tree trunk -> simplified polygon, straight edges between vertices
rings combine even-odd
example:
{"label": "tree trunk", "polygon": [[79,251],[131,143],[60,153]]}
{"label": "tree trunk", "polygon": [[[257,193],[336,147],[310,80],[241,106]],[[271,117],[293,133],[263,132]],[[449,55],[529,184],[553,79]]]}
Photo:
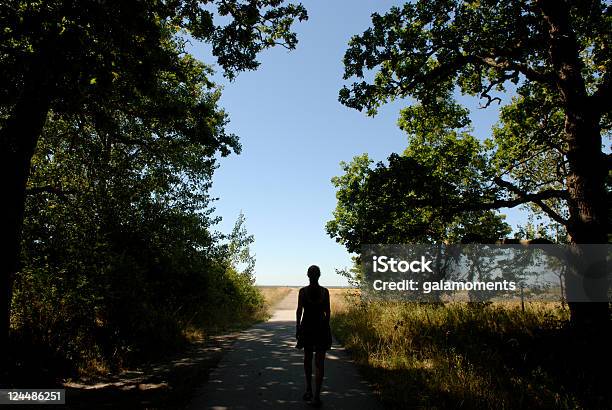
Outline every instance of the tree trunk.
{"label": "tree trunk", "polygon": [[[575,120],[568,116],[565,127],[569,145],[568,160],[570,171],[567,181],[567,185],[570,196],[570,222],[568,227],[571,243],[576,245],[587,244],[607,244],[607,196],[605,190],[605,174],[598,127],[577,125]],[[593,302],[582,302],[568,301],[572,323],[578,327],[595,329],[608,326],[610,317],[609,306],[607,302],[608,287],[602,284],[598,286],[594,282],[586,284],[586,290],[591,295]],[[605,251],[598,256],[593,254],[593,249],[587,250],[591,257],[584,255],[585,250],[578,247],[577,251],[581,254],[582,259],[602,259],[605,267]],[[604,270],[594,274],[605,277],[608,273]],[[579,276],[585,272],[578,271]],[[589,277],[585,280],[597,279]]]}
{"label": "tree trunk", "polygon": [[[568,202],[570,214],[568,230],[572,244],[607,244],[607,197],[605,187],[605,180],[607,172],[601,146],[600,114],[592,105],[593,98],[588,95],[585,82],[581,73],[583,65],[578,53],[578,46],[575,34],[571,27],[567,1],[549,0],[538,0],[538,4],[548,27],[549,56],[554,68],[556,85],[564,105],[565,117],[564,131],[568,148],[567,156],[569,168],[567,186],[570,197]],[[596,299],[601,298],[599,302],[587,303],[569,302],[572,323],[576,326],[602,330],[608,326],[610,317],[608,303],[601,301],[607,299],[608,286],[600,286],[601,289],[591,289],[598,294],[592,296]]]}
{"label": "tree trunk", "polygon": [[18,267],[20,251],[20,240],[24,214],[26,186],[30,170],[30,163],[48,113],[50,101],[44,90],[41,78],[35,75],[26,76],[22,91],[13,108],[11,115],[0,130],[0,173],[2,180],[4,212],[0,213],[0,224],[2,228],[0,232],[2,255],[0,259],[0,293],[0,347],[4,353],[9,341],[10,321],[10,312],[12,296],[12,287]]}

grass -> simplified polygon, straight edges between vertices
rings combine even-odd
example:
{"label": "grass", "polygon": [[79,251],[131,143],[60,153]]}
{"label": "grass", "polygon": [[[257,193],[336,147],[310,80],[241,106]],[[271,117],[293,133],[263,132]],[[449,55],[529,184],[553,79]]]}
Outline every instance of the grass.
{"label": "grass", "polygon": [[352,298],[357,296],[356,290],[349,288],[329,288],[330,296],[330,307],[333,316],[337,312],[345,312]]}
{"label": "grass", "polygon": [[[7,366],[0,366],[0,383],[15,386],[59,385],[65,381],[80,381],[87,380],[94,383],[105,378],[138,369],[150,363],[162,363],[177,355],[184,355],[195,347],[209,342],[211,338],[248,328],[254,324],[268,319],[270,308],[258,290],[252,286],[244,293],[220,294],[220,302],[207,304],[194,314],[179,316],[158,317],[154,313],[145,319],[156,325],[153,334],[147,333],[131,339],[102,337],[108,334],[115,334],[117,330],[113,326],[104,324],[94,329],[88,339],[79,338],[80,333],[63,333],[50,327],[44,328],[48,321],[32,319],[32,329],[25,327],[12,331]],[[60,330],[73,330],[75,326],[69,315],[55,315],[53,323],[66,323]],[[126,322],[133,321],[136,329],[138,321],[126,315]],[[66,353],[65,345],[74,349],[78,353]]]}
{"label": "grass", "polygon": [[498,304],[480,305],[457,303],[441,305],[394,302],[365,303],[353,294],[348,301],[338,305],[332,314],[332,327],[336,336],[350,351],[368,379],[372,382],[386,407],[393,408],[609,408],[611,399],[606,396],[605,378],[599,378],[584,367],[590,345],[569,333],[566,324],[568,312],[555,303],[529,303],[523,313],[519,306]]}
{"label": "grass", "polygon": [[[259,286],[258,288],[264,298],[268,311],[273,310],[276,304],[282,300],[292,289],[300,289],[297,287],[275,286]],[[330,303],[332,312],[338,310],[345,310],[347,300],[346,296],[356,291],[346,288],[329,288],[330,296]]]}

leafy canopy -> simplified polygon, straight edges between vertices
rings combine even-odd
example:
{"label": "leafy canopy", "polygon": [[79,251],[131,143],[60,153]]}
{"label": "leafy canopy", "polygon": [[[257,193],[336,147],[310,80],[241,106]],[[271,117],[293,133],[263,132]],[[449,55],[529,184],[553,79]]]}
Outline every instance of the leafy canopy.
{"label": "leafy canopy", "polygon": [[[565,128],[568,118],[580,118],[578,111],[586,107],[602,137],[609,139],[611,126],[610,74],[612,67],[612,4],[602,1],[514,1],[482,0],[478,1],[441,0],[409,2],[382,15],[372,14],[372,27],[352,38],[344,58],[344,79],[353,81],[340,90],[339,99],[345,105],[373,115],[382,104],[397,98],[413,98],[416,102],[401,111],[399,125],[415,143],[434,144],[445,139],[450,131],[470,132],[469,112],[455,101],[453,95],[458,92],[480,98],[483,110],[508,95],[514,95],[501,110],[499,122],[494,128],[491,138],[484,143],[486,165],[477,179],[481,185],[481,198],[467,195],[462,201],[463,206],[475,209],[510,207],[526,204],[536,214],[543,215],[566,229],[571,223],[568,209],[576,206],[567,189],[568,183],[575,180],[570,173],[595,165],[583,164],[573,170],[570,165],[570,140]],[[550,22],[551,17],[568,30],[561,38],[570,59],[575,54],[575,65],[579,71],[570,86],[571,71],[559,61],[560,50],[554,48]],[[443,154],[438,160],[445,161]]]}
{"label": "leafy canopy", "polygon": [[257,54],[264,49],[278,45],[293,49],[297,43],[296,35],[290,30],[294,20],[307,20],[306,10],[299,4],[283,4],[283,0],[239,0],[199,1],[195,0],[173,1],[144,0],[140,1],[86,0],[76,2],[60,0],[40,1],[9,0],[0,5],[0,26],[4,28],[0,33],[0,67],[2,71],[0,82],[0,98],[3,115],[8,115],[24,87],[37,87],[51,102],[51,109],[57,112],[77,112],[84,103],[106,104],[120,100],[126,109],[142,95],[148,94],[160,71],[171,73],[181,80],[179,65],[184,63],[186,34],[195,40],[209,43],[218,63],[231,80],[240,71],[258,68]]}
{"label": "leafy canopy", "polygon": [[458,242],[468,234],[496,238],[509,234],[509,226],[503,221],[503,217],[490,211],[476,210],[464,207],[464,201],[478,202],[486,186],[486,181],[482,176],[486,163],[481,144],[471,136],[449,133],[432,144],[425,144],[414,139],[402,155],[391,154],[387,164],[380,162],[372,168],[372,161],[365,155],[355,157],[351,163],[341,163],[345,175],[333,178],[332,182],[337,189],[338,202],[331,221],[326,224],[327,232],[351,252],[359,252],[361,245],[371,243],[415,243]]}

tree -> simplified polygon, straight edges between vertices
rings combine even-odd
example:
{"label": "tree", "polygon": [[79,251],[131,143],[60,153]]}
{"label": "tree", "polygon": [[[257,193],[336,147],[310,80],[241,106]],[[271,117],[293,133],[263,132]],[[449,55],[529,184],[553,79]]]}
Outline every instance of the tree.
{"label": "tree", "polygon": [[[215,274],[215,235],[211,233],[210,201],[207,192],[215,162],[207,153],[224,133],[225,114],[217,107],[218,92],[198,86],[204,66],[197,64],[184,83],[168,82],[165,89],[170,93],[182,96],[182,107],[173,112],[173,118],[156,121],[155,138],[148,127],[128,122],[121,112],[109,112],[109,119],[101,124],[93,124],[84,113],[76,116],[50,115],[34,155],[28,184],[20,268],[13,287],[12,315],[12,338],[22,346],[41,346],[56,352],[57,357],[69,358],[75,368],[93,359],[112,367],[153,349],[146,341],[155,338],[158,349],[171,349],[180,334],[181,324],[208,307]],[[208,120],[189,138],[179,130],[178,124],[186,125],[201,115]],[[16,361],[26,361],[31,352],[15,347],[7,357]],[[209,145],[203,144],[197,136],[209,135]],[[175,133],[172,139],[166,138],[171,130]]]}
{"label": "tree", "polygon": [[503,220],[503,216],[491,211],[474,210],[463,206],[466,200],[473,202],[479,201],[486,181],[482,176],[486,163],[481,145],[473,136],[450,133],[427,145],[420,139],[413,140],[402,155],[391,154],[387,164],[380,162],[372,169],[372,161],[365,155],[355,157],[351,163],[341,163],[345,175],[331,179],[337,190],[337,206],[333,213],[334,219],[326,224],[328,234],[346,247],[349,252],[360,252],[361,244],[436,243],[458,243],[467,235],[498,238],[509,234],[511,228]]}
{"label": "tree", "polygon": [[[67,359],[76,367],[93,359],[110,367],[175,347],[186,325],[205,326],[216,319],[215,310],[220,300],[226,320],[237,320],[261,306],[249,278],[234,275],[219,234],[212,233],[212,226],[217,220],[212,214],[209,190],[218,152],[240,149],[236,139],[224,131],[227,116],[218,105],[219,91],[207,81],[208,67],[185,55],[181,79],[160,74],[159,81],[165,82],[156,98],[134,101],[133,113],[148,113],[148,125],[135,120],[145,115],[125,116],[121,110],[106,110],[105,121],[93,120],[85,111],[72,115],[50,114],[34,155],[28,184],[20,271],[16,278],[12,307],[12,337],[22,345],[42,346]],[[32,349],[21,351],[24,357],[16,357],[21,349],[15,348],[15,361],[27,361]],[[173,111],[157,110],[158,105],[168,105],[168,100],[174,101]]]}
{"label": "tree", "polygon": [[[392,8],[386,15],[372,14],[372,27],[352,39],[344,59],[346,79],[355,78],[359,80],[340,91],[340,101],[345,105],[374,114],[379,106],[391,99],[411,97],[418,102],[401,113],[409,135],[421,121],[427,126],[438,123],[455,128],[466,126],[451,97],[454,90],[483,98],[483,109],[501,101],[501,93],[509,86],[517,90],[512,102],[502,109],[500,126],[495,130],[491,145],[496,151],[493,161],[497,168],[495,174],[489,176],[494,196],[489,202],[477,202],[476,206],[492,209],[530,204],[538,208],[556,222],[564,226],[573,244],[607,244],[609,231],[606,181],[612,161],[602,150],[602,136],[609,136],[612,102],[610,98],[612,59],[612,5],[602,1],[535,0],[531,1],[465,1],[453,0],[423,1]],[[608,322],[608,303],[570,304],[573,322],[577,324]],[[568,215],[554,211],[557,204],[562,204]],[[600,295],[607,295],[607,289],[599,289]]]}
{"label": "tree", "polygon": [[[166,81],[184,81],[184,66],[190,60],[184,47],[184,35],[210,43],[214,55],[228,77],[233,78],[239,71],[255,69],[258,65],[256,58],[260,51],[279,44],[291,49],[295,47],[298,38],[291,30],[292,21],[308,18],[302,5],[283,5],[283,0],[260,0],[180,1],[162,2],[145,0],[134,2],[88,0],[76,2],[60,0],[40,1],[10,0],[0,6],[0,153],[0,173],[4,190],[5,210],[1,215],[3,253],[0,264],[0,317],[0,344],[7,341],[9,329],[11,291],[19,255],[19,238],[23,222],[25,195],[31,159],[50,112],[61,115],[85,112],[90,120],[100,123],[107,121],[109,109],[119,111],[129,120],[137,124],[152,125],[156,114],[174,111],[177,100],[173,98],[162,100],[155,106],[156,112],[138,111],[138,105],[142,100],[155,101],[163,92]],[[192,128],[179,129],[189,138]],[[210,147],[213,153],[220,147],[213,142]],[[208,143],[206,133],[198,137]],[[225,25],[215,23],[215,18],[224,21]],[[80,133],[74,142],[79,145]]]}
{"label": "tree", "polygon": [[255,255],[251,254],[250,245],[254,243],[255,239],[253,235],[249,234],[246,228],[246,218],[242,211],[241,211],[236,221],[233,229],[229,237],[228,249],[229,263],[236,271],[245,276],[252,282],[254,282],[254,271],[256,260]]}
{"label": "tree", "polygon": [[[396,244],[431,245],[407,249],[404,258],[420,257],[422,252],[430,252],[437,265],[432,274],[419,274],[419,278],[434,281],[451,278],[472,280],[474,276],[453,277],[447,269],[454,259],[454,249],[441,244],[460,244],[467,237],[500,238],[510,234],[511,228],[504,220],[504,216],[490,210],[475,209],[463,206],[468,198],[472,203],[480,201],[486,185],[485,172],[488,164],[483,145],[470,134],[438,129],[430,133],[423,128],[416,137],[412,139],[402,155],[392,154],[386,163],[380,162],[374,166],[367,154],[355,157],[351,163],[341,163],[345,175],[331,179],[337,190],[337,205],[333,213],[334,219],[326,224],[328,234],[346,247],[349,252],[364,254],[361,245],[374,244]],[[366,279],[360,269],[361,255],[354,258],[355,266],[351,272],[343,271],[343,275],[358,283]],[[486,254],[493,260],[491,249],[480,250],[480,260]],[[440,294],[433,293],[430,300],[439,300]]]}

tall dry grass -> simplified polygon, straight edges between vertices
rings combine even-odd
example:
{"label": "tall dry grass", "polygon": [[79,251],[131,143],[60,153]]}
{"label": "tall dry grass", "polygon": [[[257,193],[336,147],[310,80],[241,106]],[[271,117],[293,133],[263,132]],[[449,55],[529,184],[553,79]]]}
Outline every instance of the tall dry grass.
{"label": "tall dry grass", "polygon": [[351,352],[379,393],[387,408],[606,408],[610,405],[605,396],[605,390],[572,353],[584,346],[570,337],[565,326],[569,313],[559,305],[551,303],[527,304],[525,313],[517,306],[497,304],[477,305],[462,303],[439,305],[398,302],[363,302],[354,294],[331,314],[334,334]]}
{"label": "tall dry grass", "polygon": [[332,314],[338,313],[345,312],[352,297],[358,295],[357,290],[349,288],[329,288],[330,298],[330,307]]}

